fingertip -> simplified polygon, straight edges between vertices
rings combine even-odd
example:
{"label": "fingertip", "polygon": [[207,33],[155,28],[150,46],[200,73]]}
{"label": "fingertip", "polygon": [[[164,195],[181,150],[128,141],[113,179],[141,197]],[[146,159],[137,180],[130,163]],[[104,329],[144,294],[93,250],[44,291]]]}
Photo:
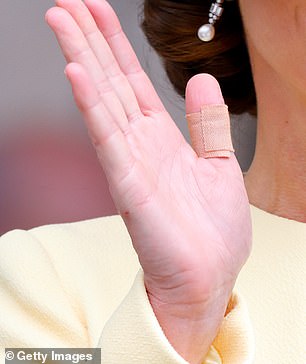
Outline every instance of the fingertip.
{"label": "fingertip", "polygon": [[121,28],[120,22],[113,8],[109,2],[105,0],[83,0],[88,9],[91,13],[98,24],[100,29],[106,37],[119,32]]}
{"label": "fingertip", "polygon": [[65,68],[64,72],[69,82],[70,82],[75,100],[79,108],[82,112],[85,110],[98,103],[99,99],[99,96],[92,81],[90,77],[82,65],[74,62],[70,62],[72,63],[67,64]]}
{"label": "fingertip", "polygon": [[59,7],[56,6],[49,9],[48,9],[45,15],[45,20],[49,26],[54,27],[61,23],[61,17],[66,15],[67,13],[65,10]]}
{"label": "fingertip", "polygon": [[83,0],[86,5],[93,6],[101,4],[105,4],[108,2],[105,0],[98,0],[100,1],[92,0]]}
{"label": "fingertip", "polygon": [[188,82],[186,88],[186,114],[192,113],[199,112],[202,105],[206,105],[219,104],[224,104],[224,100],[219,83],[212,75],[203,73],[193,76]]}
{"label": "fingertip", "polygon": [[52,7],[48,9],[45,14],[45,20],[49,25],[50,20],[51,18],[52,20],[54,12],[56,8],[57,7]]}
{"label": "fingertip", "polygon": [[[92,8],[94,9],[97,4],[95,1],[89,0],[84,0],[84,4],[88,7],[86,8]],[[100,3],[105,3],[105,1],[103,0],[104,1],[100,1]],[[100,5],[99,3],[98,5]]]}
{"label": "fingertip", "polygon": [[74,7],[79,5],[80,1],[72,0],[55,0],[55,2],[58,7],[67,8],[74,6],[72,7]]}
{"label": "fingertip", "polygon": [[68,79],[69,79],[74,76],[83,75],[84,73],[84,71],[81,65],[77,63],[73,62],[71,62],[67,64],[64,70],[64,72]]}

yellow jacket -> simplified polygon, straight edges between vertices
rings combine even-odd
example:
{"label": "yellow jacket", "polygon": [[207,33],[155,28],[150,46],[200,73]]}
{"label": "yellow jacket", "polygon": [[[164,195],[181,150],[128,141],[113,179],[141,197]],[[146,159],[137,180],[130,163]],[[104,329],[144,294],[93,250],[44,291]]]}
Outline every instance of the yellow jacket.
{"label": "yellow jacket", "polygon": [[[102,364],[187,364],[170,345],[163,333],[153,313],[144,288],[142,272],[128,234],[120,217],[114,216],[75,223],[44,226],[27,231],[15,230],[0,237],[0,363],[4,363],[4,347],[68,347],[102,347]],[[305,309],[306,299],[305,276],[306,224],[274,216],[251,206],[253,225],[253,251],[247,263],[241,272],[220,331],[206,359],[205,364],[244,364],[248,363],[263,364],[306,364],[306,320]]]}

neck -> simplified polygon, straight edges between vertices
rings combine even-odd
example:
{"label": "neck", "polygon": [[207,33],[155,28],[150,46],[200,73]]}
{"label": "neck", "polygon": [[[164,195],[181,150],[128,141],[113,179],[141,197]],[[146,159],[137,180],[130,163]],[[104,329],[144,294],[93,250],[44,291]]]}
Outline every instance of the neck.
{"label": "neck", "polygon": [[245,177],[245,183],[250,203],[270,213],[290,219],[306,222],[306,96],[292,85],[284,81],[281,75],[279,75],[266,64],[257,59],[253,71],[258,99],[258,120],[256,150],[252,164]]}

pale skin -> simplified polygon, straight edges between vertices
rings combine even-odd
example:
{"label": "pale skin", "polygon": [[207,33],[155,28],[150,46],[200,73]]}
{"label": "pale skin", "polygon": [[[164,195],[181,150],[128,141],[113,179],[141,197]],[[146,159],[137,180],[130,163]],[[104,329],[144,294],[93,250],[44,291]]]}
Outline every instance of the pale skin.
{"label": "pale skin", "polygon": [[[122,216],[130,234],[144,271],[145,283],[151,305],[166,336],[177,352],[191,364],[199,364],[205,357],[220,327],[233,286],[241,268],[249,254],[251,246],[251,228],[249,203],[241,171],[235,157],[204,159],[199,157],[186,142],[166,111],[147,77],[142,70],[137,59],[121,29],[118,19],[107,2],[103,0],[57,0],[57,7],[50,9],[45,18],[55,33],[68,63],[65,72],[71,84],[76,103],[83,115],[99,159],[108,179],[112,196],[119,212]],[[305,219],[301,214],[306,204],[285,186],[291,181],[284,176],[277,180],[276,201],[284,201],[280,204],[271,203],[262,192],[264,186],[256,185],[258,175],[269,181],[268,171],[273,171],[271,178],[280,175],[279,163],[271,170],[272,159],[265,157],[263,146],[276,148],[281,140],[277,138],[277,123],[275,120],[275,133],[271,138],[263,126],[259,134],[258,151],[246,179],[246,184],[251,201],[261,208],[267,202],[267,211],[278,213],[277,207],[282,206],[281,214],[287,217]],[[186,93],[186,113],[198,112],[202,104],[219,104],[224,102],[216,80],[207,75],[198,75],[189,82]],[[297,163],[285,158],[289,179],[297,172]],[[260,125],[264,125],[265,119],[262,115],[268,116],[269,107],[260,106]],[[257,87],[261,84],[255,68],[261,64],[252,51]],[[243,13],[247,13],[251,0],[240,1]],[[305,139],[296,137],[296,141],[298,149],[305,147]],[[304,181],[299,171],[297,186]],[[305,124],[299,122],[300,127],[305,131]],[[265,101],[259,97],[259,106]],[[291,124],[292,130],[299,127]]]}
{"label": "pale skin", "polygon": [[258,100],[258,127],[256,151],[254,160],[245,178],[245,182],[250,202],[256,206],[273,214],[306,223],[306,93],[305,89],[306,69],[306,6],[305,1],[301,0],[290,1],[280,0],[276,3],[272,0],[240,0],[240,7],[243,18],[247,36]]}
{"label": "pale skin", "polygon": [[[234,154],[229,158],[200,159],[186,141],[165,109],[147,77],[142,70],[137,59],[120,27],[117,17],[107,2],[99,0],[88,0],[84,3],[79,0],[57,0],[57,6],[46,13],[46,20],[54,31],[68,63],[66,74],[71,83],[75,99],[85,120],[99,159],[107,177],[113,199],[127,226],[144,272],[145,284],[150,302],[158,320],[168,339],[178,353],[190,363],[198,364],[204,359],[221,323],[237,276],[249,253],[251,244],[251,227],[249,206],[241,171]],[[219,104],[224,102],[217,82],[209,75],[200,75],[190,82],[187,89],[186,112],[197,112],[202,104]]]}

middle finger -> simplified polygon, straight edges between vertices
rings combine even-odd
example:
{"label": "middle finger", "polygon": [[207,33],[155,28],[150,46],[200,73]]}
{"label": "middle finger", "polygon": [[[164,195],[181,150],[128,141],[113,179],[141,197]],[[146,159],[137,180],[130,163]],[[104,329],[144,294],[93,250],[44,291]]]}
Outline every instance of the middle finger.
{"label": "middle finger", "polygon": [[[126,130],[129,116],[131,115],[135,115],[139,109],[137,104],[136,106],[128,103],[131,98],[125,94],[126,101],[123,103],[118,96],[113,86],[109,81],[104,71],[87,41],[82,31],[72,17],[66,10],[57,7],[49,10],[46,16],[47,22],[55,33],[64,55],[68,62],[76,62],[83,65],[89,74],[96,86],[98,92],[106,107],[113,116],[119,126],[122,130]],[[124,104],[129,104],[129,109],[125,109]]]}
{"label": "middle finger", "polygon": [[[98,28],[96,23],[92,15],[82,0],[56,0],[56,4],[70,13],[82,32],[87,42],[103,70],[106,76],[113,87],[127,113],[129,119],[138,114],[140,110],[137,99],[131,86],[115,59],[107,42],[103,35]],[[135,67],[140,68],[140,65],[135,64]]]}

